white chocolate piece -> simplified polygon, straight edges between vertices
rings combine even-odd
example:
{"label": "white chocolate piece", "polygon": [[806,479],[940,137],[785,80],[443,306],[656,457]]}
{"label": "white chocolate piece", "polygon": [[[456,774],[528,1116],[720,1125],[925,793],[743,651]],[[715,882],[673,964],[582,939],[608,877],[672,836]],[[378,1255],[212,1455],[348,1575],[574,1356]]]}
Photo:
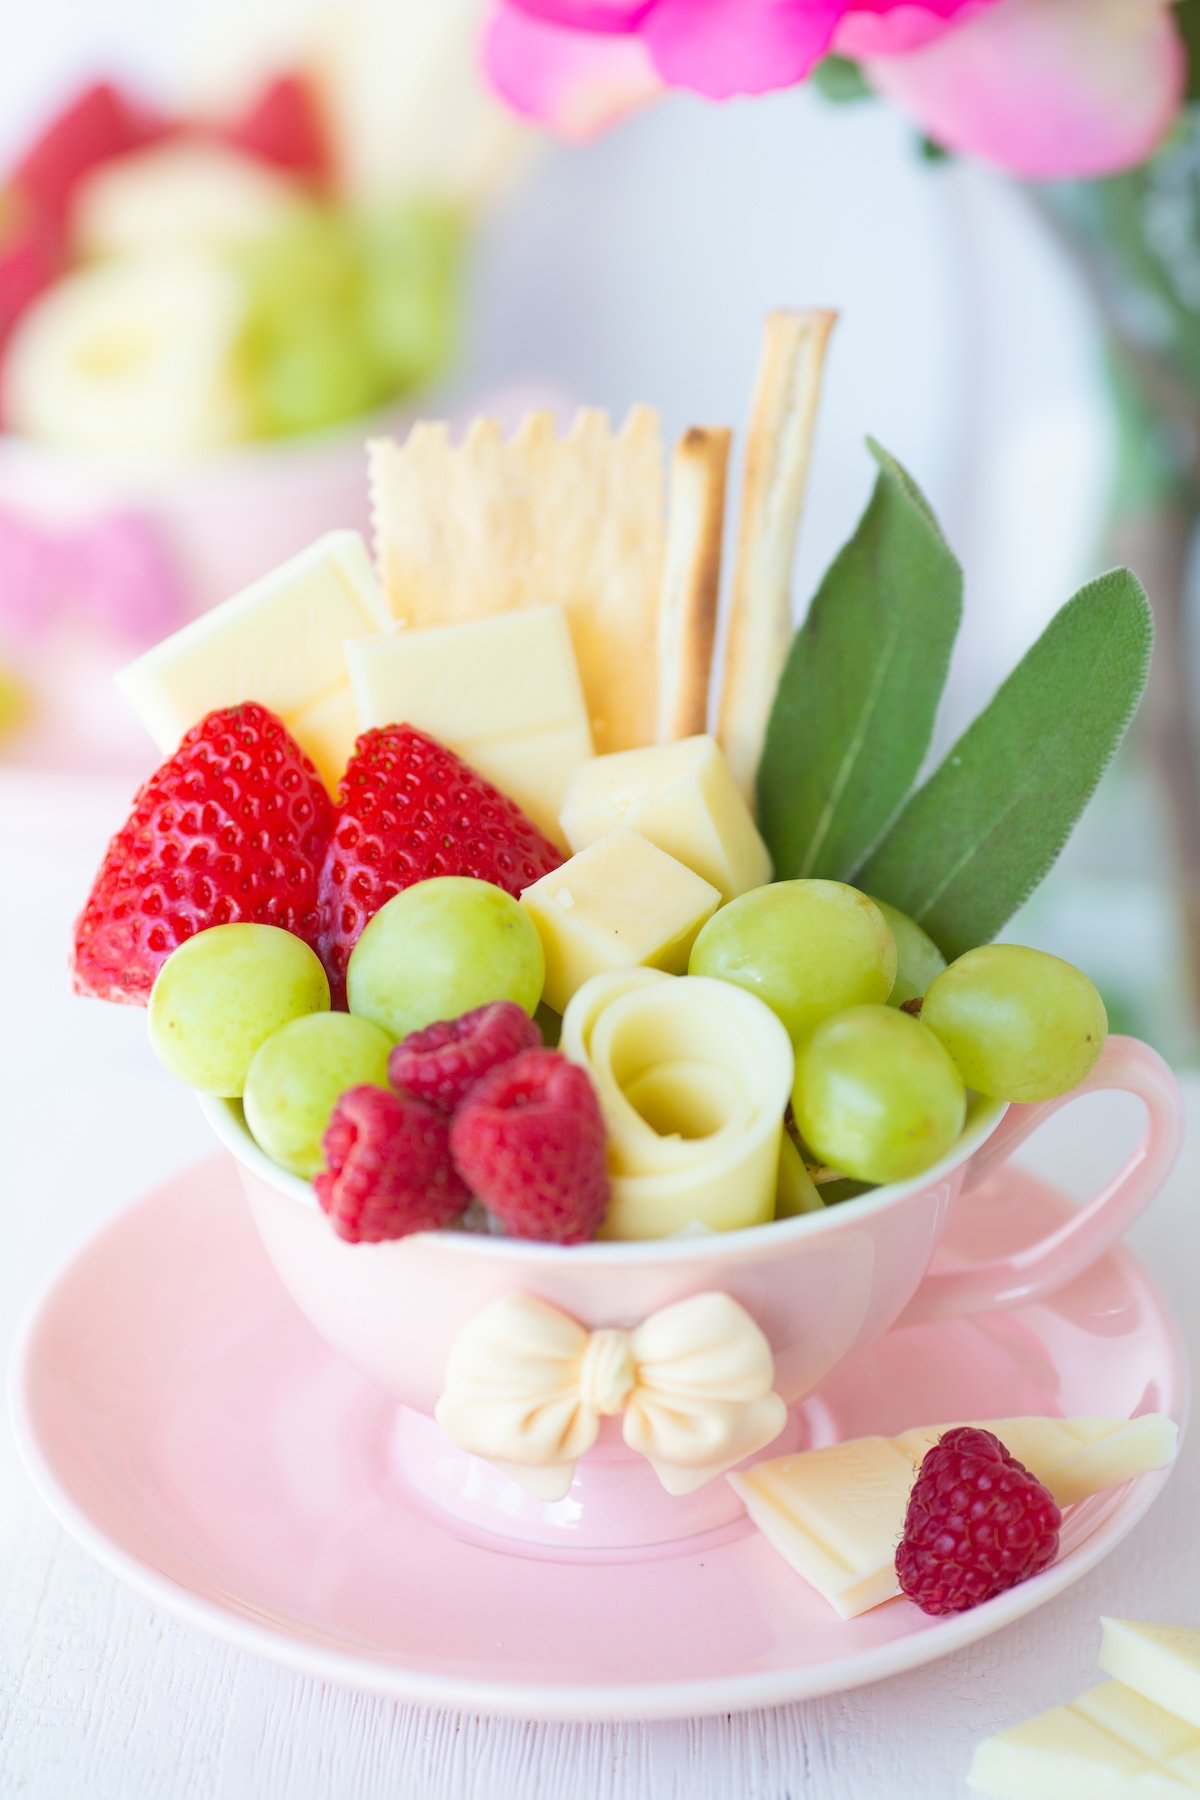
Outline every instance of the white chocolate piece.
{"label": "white chocolate piece", "polygon": [[720,903],[719,891],[633,831],[619,831],[578,854],[525,890],[519,899],[538,929],[546,955],[545,1003],[560,1014],[583,984],[598,973],[647,967],[683,974],[695,936]]}
{"label": "white chocolate piece", "polygon": [[613,831],[624,827],[636,831],[719,889],[724,903],[771,880],[770,856],[715,738],[703,735],[599,757],[577,769],[566,793],[561,815],[563,832],[573,851],[581,851]]}
{"label": "white chocolate piece", "polygon": [[330,790],[335,791],[354,746],[356,725],[343,652],[344,639],[385,627],[389,616],[360,536],[341,529],[322,536],[302,552],[155,646],[117,674],[117,683],[162,752],[173,752],[185,732],[213,709],[256,700],[277,714],[311,757]]}
{"label": "white chocolate piece", "polygon": [[1099,1668],[1146,1699],[1189,1723],[1200,1734],[1200,1631],[1104,1618]]}
{"label": "white chocolate piece", "polygon": [[1001,1422],[1007,1426],[1009,1435],[992,1426],[1012,1455],[1039,1477],[1062,1509],[1139,1475],[1168,1466],[1174,1460],[1178,1442],[1178,1425],[1163,1414],[1146,1414],[1127,1421],[1093,1417],[1063,1420],[1033,1417]]}
{"label": "white chocolate piece", "polygon": [[1085,1692],[1070,1704],[1047,1711],[978,1745],[967,1777],[972,1787],[995,1800],[1180,1800],[1180,1796],[1200,1792],[1200,1731],[1114,1681]]}
{"label": "white chocolate piece", "polygon": [[561,607],[551,606],[425,629],[398,629],[346,642],[345,653],[360,729],[404,722],[435,737],[513,799],[540,829],[562,846],[559,818],[565,792],[577,769],[592,756],[591,730],[566,616]]}
{"label": "white chocolate piece", "polygon": [[794,1056],[786,1031],[768,1007],[733,984],[697,977],[674,979],[647,969],[597,976],[577,992],[564,1017],[560,1049],[589,1070],[607,1123],[611,1200],[599,1236],[614,1239],[659,1239],[698,1225],[714,1230],[732,1230],[765,1222],[774,1216],[784,1112],[794,1073]]}
{"label": "white chocolate piece", "polygon": [[[950,1425],[921,1427],[893,1439],[868,1437],[764,1462],[729,1478],[756,1525],[793,1568],[847,1620],[899,1594],[894,1555],[901,1536],[909,1494],[924,1455]],[[1178,1427],[1164,1415],[1148,1415],[1131,1421],[1105,1418],[1053,1419],[1027,1416],[983,1423],[1047,1487],[1061,1507],[1170,1463],[1175,1453]]]}

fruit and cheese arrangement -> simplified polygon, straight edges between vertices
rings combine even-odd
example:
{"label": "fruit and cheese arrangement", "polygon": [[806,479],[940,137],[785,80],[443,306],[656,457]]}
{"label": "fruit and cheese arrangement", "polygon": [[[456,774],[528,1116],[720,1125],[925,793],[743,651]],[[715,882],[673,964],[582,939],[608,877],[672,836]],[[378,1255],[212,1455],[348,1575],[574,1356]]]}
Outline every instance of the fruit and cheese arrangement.
{"label": "fruit and cheese arrangement", "polygon": [[1105,1008],[1086,975],[1041,951],[991,940],[1050,865],[1127,726],[1145,678],[1151,630],[1144,594],[1127,571],[1106,575],[1071,600],[932,774],[924,770],[961,605],[962,574],[914,481],[881,449],[873,499],[793,636],[789,580],[830,315],[781,312],[769,320],[753,414],[724,660],[714,668],[729,431],[692,428],[667,463],[656,414],[639,406],[619,429],[586,411],[561,435],[550,415],[530,415],[510,438],[481,419],[457,443],[439,423],[369,447],[375,560],[353,532],[334,532],[137,659],[118,681],[165,756],[111,844],[77,926],[72,965],[79,993],[148,1006],[151,1042],[167,1068],[201,1091],[241,1103],[249,1132],[280,1167],[311,1182],[337,1233],[354,1242],[460,1226],[572,1244],[762,1226],[919,1177],[950,1155],[980,1104],[1052,1098],[1084,1080],[1106,1041]]}
{"label": "fruit and cheese arrangement", "polygon": [[[114,82],[97,79],[68,97],[19,154],[0,184],[0,414],[6,431],[45,443],[121,455],[200,454],[239,442],[295,436],[361,417],[430,386],[452,355],[464,238],[484,180],[494,184],[515,134],[483,95],[465,89],[472,52],[471,25],[452,7],[440,18],[404,11],[407,34],[385,48],[424,66],[426,91],[381,95],[362,87],[371,44],[346,42],[367,31],[366,21],[330,10],[324,41],[299,30],[262,71],[240,64],[236,44],[223,60],[223,87],[173,110],[152,106]],[[448,145],[427,116],[438,87],[453,95],[461,124],[460,143]],[[374,165],[364,171],[365,132],[376,121]]]}
{"label": "fruit and cheese arrangement", "polygon": [[[118,684],[165,757],[112,840],[75,929],[72,972],[78,993],[147,1008],[151,1045],[171,1074],[224,1104],[282,1189],[312,1210],[324,1246],[362,1271],[417,1233],[472,1233],[553,1246],[556,1269],[578,1268],[593,1240],[692,1240],[753,1230],[798,1233],[868,1192],[950,1173],[975,1118],[1065,1094],[1089,1077],[1107,1039],[1105,1005],[1084,973],[1040,950],[994,940],[1052,863],[1122,737],[1145,683],[1152,631],[1144,592],[1126,570],[1100,577],[1069,602],[942,760],[926,766],[962,601],[962,574],[914,480],[881,448],[868,509],[794,632],[788,589],[831,316],[794,311],[769,318],[748,438],[736,564],[716,659],[729,430],[691,428],[667,459],[656,414],[641,406],[616,430],[602,413],[528,417],[510,437],[481,419],[457,442],[441,423],[369,447],[375,557],[352,531],[334,531],[131,663]],[[445,1438],[546,1502],[561,1500],[608,1417],[674,1497],[724,1475],[768,1544],[845,1619],[902,1595],[932,1616],[974,1607],[1050,1567],[1066,1508],[1173,1461],[1178,1428],[1165,1416],[967,1421],[766,1457],[788,1420],[766,1332],[731,1293],[689,1292],[640,1321],[589,1328],[538,1293],[502,1292],[456,1332],[433,1415]]]}

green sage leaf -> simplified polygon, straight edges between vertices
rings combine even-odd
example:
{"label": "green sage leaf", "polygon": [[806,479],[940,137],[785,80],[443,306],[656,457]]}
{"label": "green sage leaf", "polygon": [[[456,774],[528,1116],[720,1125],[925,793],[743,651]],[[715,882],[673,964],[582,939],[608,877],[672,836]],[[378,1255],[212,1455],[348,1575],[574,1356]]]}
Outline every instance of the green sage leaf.
{"label": "green sage leaf", "polygon": [[769,721],[757,782],[757,816],[780,879],[809,876],[846,879],[890,823],[916,780],[928,749],[962,609],[962,574],[923,495],[901,465],[871,442],[881,472],[862,520],[824,578],[790,650]]}
{"label": "green sage leaf", "polygon": [[1132,572],[1120,568],[1090,583],[1065,605],[939,766],[910,800],[856,876],[857,885],[887,900],[917,921],[949,959],[993,938],[1051,868],[1121,741],[1145,687],[1153,638],[1152,616],[1144,590]]}

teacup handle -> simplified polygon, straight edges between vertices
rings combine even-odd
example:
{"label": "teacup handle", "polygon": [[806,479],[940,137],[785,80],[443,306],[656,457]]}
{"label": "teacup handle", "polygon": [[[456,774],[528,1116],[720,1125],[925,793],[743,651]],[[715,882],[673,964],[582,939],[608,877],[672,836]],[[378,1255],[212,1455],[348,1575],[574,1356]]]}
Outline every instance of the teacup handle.
{"label": "teacup handle", "polygon": [[1011,1105],[995,1131],[970,1160],[961,1200],[997,1171],[1050,1116],[1083,1095],[1100,1091],[1124,1091],[1142,1100],[1147,1111],[1146,1128],[1137,1148],[1114,1178],[1069,1220],[1029,1246],[1009,1256],[927,1276],[898,1322],[903,1326],[1009,1308],[1044,1298],[1076,1278],[1110,1249],[1155,1198],[1176,1160],[1182,1136],[1182,1104],[1178,1083],[1164,1060],[1145,1044],[1127,1037],[1110,1037],[1091,1075],[1067,1094],[1042,1103]]}

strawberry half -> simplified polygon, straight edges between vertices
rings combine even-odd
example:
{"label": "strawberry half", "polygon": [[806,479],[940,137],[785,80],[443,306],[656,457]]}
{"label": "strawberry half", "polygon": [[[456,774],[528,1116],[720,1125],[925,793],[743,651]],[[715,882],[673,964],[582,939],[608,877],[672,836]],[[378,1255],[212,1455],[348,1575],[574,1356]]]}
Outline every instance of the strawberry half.
{"label": "strawberry half", "polygon": [[6,202],[0,200],[0,349],[21,315],[57,277],[63,265],[64,257],[61,235],[50,220],[33,212],[17,196]]}
{"label": "strawberry half", "polygon": [[102,162],[141,148],[166,134],[166,124],[109,82],[97,82],[84,87],[52,120],[20,160],[12,175],[12,185],[38,210],[62,222],[79,182]]}
{"label": "strawberry half", "polygon": [[111,842],[75,930],[72,962],[73,982],[77,993],[112,1001],[145,1004],[158,969],[178,944],[207,927],[230,922],[265,923],[288,929],[316,948],[318,872],[333,824],[333,806],[313,766],[279,720],[260,704],[249,703],[213,712],[186,734],[179,748],[138,791],[129,820]]}
{"label": "strawberry half", "polygon": [[343,780],[337,818],[320,877],[318,950],[328,974],[335,1005],[344,1005],[346,969],[350,953],[365,926],[385,902],[402,890],[432,877],[467,876],[494,884],[514,896],[563,862],[559,852],[516,805],[448,749],[408,725],[390,725],[361,734]]}
{"label": "strawberry half", "polygon": [[257,94],[244,115],[225,131],[225,141],[239,150],[311,184],[322,186],[331,176],[331,160],[326,130],[311,86],[302,76],[291,74],[274,78]]}

